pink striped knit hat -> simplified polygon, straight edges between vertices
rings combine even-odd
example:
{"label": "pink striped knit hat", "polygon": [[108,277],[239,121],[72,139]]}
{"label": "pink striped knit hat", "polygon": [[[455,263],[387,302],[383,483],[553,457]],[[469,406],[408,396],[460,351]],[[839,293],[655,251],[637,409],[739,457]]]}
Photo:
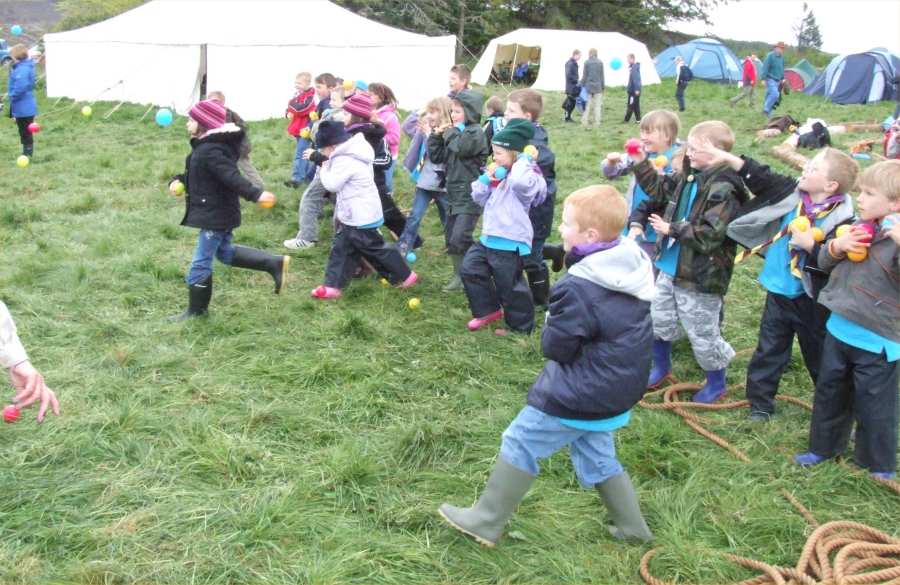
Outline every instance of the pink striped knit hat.
{"label": "pink striped knit hat", "polygon": [[189,116],[208,130],[216,129],[222,126],[226,123],[226,110],[224,106],[217,102],[212,100],[203,100],[194,105],[189,112]]}
{"label": "pink striped knit hat", "polygon": [[358,92],[343,102],[342,109],[346,112],[366,120],[371,118],[373,111],[373,107],[371,97],[366,93],[362,92]]}

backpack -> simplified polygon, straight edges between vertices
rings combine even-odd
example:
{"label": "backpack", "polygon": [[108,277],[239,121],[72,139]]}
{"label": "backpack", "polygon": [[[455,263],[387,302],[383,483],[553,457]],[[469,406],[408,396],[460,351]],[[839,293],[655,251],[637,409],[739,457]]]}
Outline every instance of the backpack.
{"label": "backpack", "polygon": [[787,132],[791,126],[798,127],[800,126],[799,122],[789,115],[782,115],[770,119],[765,128],[777,129],[783,133]]}
{"label": "backpack", "polygon": [[830,134],[825,126],[819,122],[815,122],[812,126],[812,130],[799,136],[798,145],[805,148],[816,149],[831,145]]}
{"label": "backpack", "polygon": [[691,70],[687,65],[683,65],[681,71],[679,79],[679,83],[685,83],[690,82],[693,78],[693,74]]}

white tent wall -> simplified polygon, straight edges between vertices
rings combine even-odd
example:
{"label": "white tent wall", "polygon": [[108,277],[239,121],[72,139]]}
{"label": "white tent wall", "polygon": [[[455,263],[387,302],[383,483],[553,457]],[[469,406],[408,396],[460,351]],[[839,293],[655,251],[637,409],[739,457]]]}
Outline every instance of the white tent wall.
{"label": "white tent wall", "polygon": [[122,43],[83,42],[48,44],[46,49],[47,97],[66,97],[80,101],[124,101],[173,107],[185,113],[196,96],[195,92],[200,65],[200,46],[168,46]]}
{"label": "white tent wall", "polygon": [[[594,48],[598,50],[598,56],[604,63],[605,82],[607,86],[626,86],[628,78],[627,54],[633,53],[641,64],[642,83],[647,85],[661,82],[645,44],[618,33],[541,29],[518,29],[490,41],[473,71],[472,81],[479,84],[487,84],[496,59],[498,46],[517,44],[541,48],[540,69],[532,89],[551,91],[565,91],[564,65],[576,48],[582,51],[582,58],[579,63],[579,70],[588,56],[589,49]],[[617,57],[623,64],[617,71],[612,68],[611,61]]]}
{"label": "white tent wall", "polygon": [[346,79],[383,82],[394,90],[402,108],[420,108],[427,100],[446,91],[448,70],[454,63],[455,36],[430,37],[396,29],[366,19],[325,0],[153,0],[121,15],[85,28],[45,35],[48,96],[87,100],[127,101],[173,107],[184,114],[196,98],[202,45],[207,47],[207,90],[223,90],[231,106],[249,121],[282,116],[293,91],[293,82],[297,72],[308,71],[314,76],[325,71]]}

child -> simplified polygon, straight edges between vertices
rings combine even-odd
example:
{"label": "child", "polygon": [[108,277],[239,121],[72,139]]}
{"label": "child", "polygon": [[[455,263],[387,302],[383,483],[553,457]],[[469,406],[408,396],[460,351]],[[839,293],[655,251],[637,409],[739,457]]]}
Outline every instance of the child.
{"label": "child", "polygon": [[29,59],[27,48],[20,43],[10,48],[9,55],[14,61],[9,71],[8,94],[10,108],[9,116],[15,119],[21,142],[23,155],[29,157],[33,157],[33,133],[28,129],[37,114],[37,106],[34,94],[35,78],[34,68],[35,64],[33,60]]}
{"label": "child", "polygon": [[675,96],[679,107],[679,111],[684,113],[685,109],[684,93],[689,82],[692,80],[693,76],[691,69],[686,64],[681,56],[675,57],[676,77],[675,76],[676,90]]}
{"label": "child", "polygon": [[700,122],[691,129],[681,173],[675,176],[661,176],[641,151],[631,156],[638,162],[634,168],[635,180],[650,197],[631,216],[631,227],[639,227],[648,221],[658,234],[656,267],[660,270],[656,282],[657,290],[651,307],[654,332],[653,361],[648,387],[655,388],[671,375],[671,343],[680,336],[682,327],[689,338],[696,360],[706,373],[706,384],[693,398],[695,402],[712,403],[724,396],[726,367],[736,353],[722,337],[720,330],[720,313],[733,270],[736,245],[726,237],[726,227],[747,197],[740,177],[726,165],[712,165],[711,155],[699,149],[708,141],[721,150],[730,151],[734,143],[734,133],[721,121]]}
{"label": "child", "polygon": [[[765,307],[760,322],[758,344],[747,368],[746,397],[750,404],[750,418],[754,421],[767,421],[775,413],[775,398],[782,373],[790,361],[794,336],[797,336],[805,364],[814,384],[818,377],[827,310],[815,301],[824,283],[817,266],[819,241],[853,218],[853,201],[848,193],[855,183],[859,166],[849,155],[832,148],[825,148],[808,163],[799,181],[780,175],[751,159],[742,159],[732,154],[710,149],[714,160],[726,163],[743,177],[747,188],[756,195],[737,215],[728,227],[727,236],[752,251],[739,256],[739,261],[757,252],[766,257],[758,280],[767,292]],[[798,218],[806,218],[802,231],[793,221]]]}
{"label": "child", "polygon": [[260,189],[264,189],[264,184],[262,179],[257,170],[250,160],[251,144],[249,138],[249,131],[246,122],[235,112],[225,106],[225,97],[223,92],[219,91],[213,91],[208,94],[208,99],[215,101],[226,108],[226,123],[233,123],[243,131],[243,137],[240,143],[239,152],[239,157],[237,163],[239,171],[253,184]]}
{"label": "child", "polygon": [[[380,198],[384,216],[383,223],[398,239],[406,228],[406,218],[398,208],[387,187],[386,172],[393,162],[385,142],[386,130],[384,126],[370,121],[373,116],[372,100],[367,92],[359,91],[344,102],[343,109],[346,115],[345,124],[350,134],[362,133],[373,149],[374,153],[373,169],[374,179]],[[417,238],[414,246],[419,247],[422,243],[421,238]]]}
{"label": "child", "polygon": [[310,154],[307,158],[320,166],[319,177],[325,189],[336,194],[335,211],[336,229],[327,265],[324,284],[311,291],[311,296],[320,299],[338,299],[358,266],[360,257],[371,263],[390,283],[405,289],[416,284],[417,275],[409,269],[396,249],[387,247],[378,229],[384,222],[378,190],[373,179],[372,167],[375,153],[363,133],[350,134],[340,122],[326,121],[320,125],[317,141],[320,151]]}
{"label": "child", "polygon": [[546,196],[546,183],[533,159],[522,152],[534,134],[534,127],[525,119],[517,118],[509,121],[506,127],[495,135],[492,144],[493,162],[496,169],[504,169],[507,173],[498,178],[495,171],[489,170],[472,184],[472,199],[485,209],[481,238],[469,248],[465,256],[460,273],[473,317],[468,324],[469,330],[475,331],[505,316],[506,322],[513,331],[530,334],[534,324],[534,305],[530,291],[523,277],[523,257],[530,255],[533,230],[528,213],[532,205],[539,205]]}
{"label": "child", "polygon": [[548,259],[553,261],[554,271],[558,272],[561,268],[564,252],[560,246],[546,246],[545,242],[551,232],[554,213],[556,189],[555,156],[549,146],[549,138],[546,129],[538,122],[543,110],[543,99],[539,93],[528,88],[512,91],[508,96],[505,114],[507,122],[515,118],[527,120],[533,126],[534,134],[529,143],[538,149],[537,163],[546,182],[546,197],[543,202],[532,206],[529,213],[533,231],[531,246],[531,254],[524,259],[525,270],[535,306],[544,307],[548,301],[550,285],[549,273],[543,260]]}
{"label": "child", "polygon": [[233,230],[240,226],[241,220],[239,197],[270,207],[276,202],[274,195],[255,186],[238,172],[237,162],[243,133],[234,123],[226,123],[226,109],[216,101],[206,100],[197,103],[190,109],[187,128],[191,136],[191,152],[186,161],[184,174],[176,176],[168,187],[174,195],[185,189],[186,213],[180,224],[201,229],[186,280],[189,288],[189,305],[184,312],[169,319],[178,322],[189,318],[207,315],[212,292],[212,266],[214,257],[223,263],[236,267],[268,272],[274,278],[276,295],[282,290],[290,258],[271,254],[251,248],[231,245]]}
{"label": "child", "polygon": [[46,384],[43,376],[32,364],[18,335],[16,326],[5,304],[0,300],[0,368],[7,370],[10,383],[15,391],[13,403],[17,408],[25,409],[36,402],[40,404],[37,416],[37,423],[43,422],[48,407],[56,416],[60,414],[59,403],[54,392]]}
{"label": "child", "polygon": [[400,124],[397,114],[397,100],[392,90],[383,83],[371,83],[368,87],[368,91],[371,97],[376,116],[386,131],[385,139],[392,158],[390,166],[385,171],[385,182],[388,193],[393,193],[393,180],[394,162],[399,155],[400,137]]}
{"label": "child", "polygon": [[898,438],[898,382],[900,378],[900,323],[898,252],[900,244],[900,223],[891,215],[900,212],[900,161],[885,161],[870,166],[860,177],[861,192],[857,200],[860,223],[822,245],[818,255],[818,266],[830,274],[827,285],[820,294],[819,301],[831,310],[822,352],[822,359],[815,391],[808,452],[796,456],[794,461],[803,466],[815,465],[841,454],[847,446],[851,428],[856,422],[854,462],[869,471],[875,479],[892,479],[896,477]]}
{"label": "child", "polygon": [[505,525],[529,489],[539,471],[538,462],[568,445],[575,472],[583,488],[597,488],[614,525],[609,528],[615,538],[653,539],[641,513],[633,485],[615,455],[615,430],[628,424],[631,408],[641,399],[650,367],[649,353],[653,334],[649,308],[654,288],[651,263],[632,240],[618,238],[626,220],[627,204],[611,186],[591,186],[575,192],[566,199],[560,231],[566,250],[575,250],[582,259],[554,286],[540,344],[547,361],[528,394],[527,404],[504,432],[499,456],[482,495],[471,509],[442,504],[438,512],[451,526],[492,548],[501,537]]}
{"label": "child", "polygon": [[471,71],[467,65],[463,64],[456,64],[451,67],[448,78],[449,92],[449,98],[460,92],[470,90],[469,84],[471,79]]}
{"label": "child", "polygon": [[[640,134],[641,146],[647,157],[655,162],[661,155],[668,161],[661,168],[664,174],[672,174],[672,163],[676,156],[676,151],[681,146],[677,138],[680,128],[680,119],[676,113],[665,110],[653,110],[641,119]],[[657,235],[652,226],[645,224],[639,226],[635,225],[628,230],[627,236],[638,241],[640,246],[653,260],[656,256]],[[619,153],[610,153],[601,164],[601,170],[608,179],[613,179],[631,172],[633,162],[627,154],[623,160]],[[632,176],[625,199],[629,202],[630,214],[634,213],[649,197]]]}
{"label": "child", "polygon": [[485,104],[485,111],[487,118],[483,126],[483,129],[487,143],[490,144],[495,133],[499,132],[505,126],[504,107],[502,99],[497,96],[491,96]]}
{"label": "child", "polygon": [[640,106],[640,96],[642,88],[642,84],[640,70],[640,63],[637,63],[634,53],[627,56],[627,61],[629,65],[629,77],[627,85],[627,105],[624,123],[628,123],[633,112],[634,113],[636,122],[640,123],[641,119]]}
{"label": "child", "polygon": [[883,142],[884,157],[888,159],[900,159],[900,120],[895,119],[884,135]]}
{"label": "child", "polygon": [[[422,141],[419,148],[418,158],[409,170],[416,185],[412,211],[409,216],[403,233],[400,238],[398,248],[404,257],[413,246],[418,232],[418,228],[427,210],[429,202],[433,200],[437,208],[442,226],[446,226],[446,218],[449,205],[446,193],[446,173],[444,165],[435,163],[430,160],[426,143]],[[420,130],[427,135],[434,128],[450,125],[450,116],[451,100],[443,96],[428,101],[424,114],[420,119]]]}
{"label": "child", "polygon": [[[449,212],[445,228],[445,238],[448,252],[453,263],[454,273],[450,281],[442,290],[448,292],[463,289],[459,273],[464,255],[472,244],[472,235],[481,211],[480,206],[473,201],[471,194],[471,183],[478,178],[482,166],[488,154],[488,149],[480,123],[480,113],[483,99],[479,93],[469,90],[463,90],[452,96],[451,111],[451,125],[434,128],[428,139],[428,156],[432,162],[445,165]],[[451,70],[451,80],[454,74]]]}
{"label": "child", "polygon": [[336,78],[331,73],[323,73],[315,77],[315,89],[318,102],[316,106],[317,117],[321,120],[327,110],[331,109],[331,95],[337,84]]}
{"label": "child", "polygon": [[[317,173],[318,167],[313,163],[313,179],[301,197],[298,210],[298,231],[295,237],[284,241],[283,246],[292,250],[300,250],[310,248],[316,245],[319,235],[319,221],[328,193],[322,185]],[[317,134],[317,128],[322,121],[334,120],[344,123],[344,113],[341,109],[343,102],[343,86],[337,85],[329,91],[328,106],[321,113],[319,121],[313,125],[313,139]],[[313,149],[308,149],[304,156],[310,155]]]}
{"label": "child", "polygon": [[303,182],[307,180],[308,168],[309,163],[301,156],[310,146],[310,141],[306,130],[310,121],[310,113],[315,110],[315,89],[311,87],[311,74],[307,72],[301,72],[296,76],[294,85],[296,90],[295,94],[288,104],[286,115],[291,119],[286,131],[296,139],[296,146],[291,179],[285,182],[285,186],[296,188]]}

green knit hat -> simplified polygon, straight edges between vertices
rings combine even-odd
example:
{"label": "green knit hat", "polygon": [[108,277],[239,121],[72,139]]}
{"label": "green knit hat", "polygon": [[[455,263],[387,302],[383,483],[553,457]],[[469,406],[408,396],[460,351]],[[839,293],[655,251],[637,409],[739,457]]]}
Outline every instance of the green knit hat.
{"label": "green knit hat", "polygon": [[505,127],[494,135],[491,142],[506,149],[516,151],[521,153],[533,137],[535,132],[533,124],[528,120],[521,118],[515,118],[508,121]]}

